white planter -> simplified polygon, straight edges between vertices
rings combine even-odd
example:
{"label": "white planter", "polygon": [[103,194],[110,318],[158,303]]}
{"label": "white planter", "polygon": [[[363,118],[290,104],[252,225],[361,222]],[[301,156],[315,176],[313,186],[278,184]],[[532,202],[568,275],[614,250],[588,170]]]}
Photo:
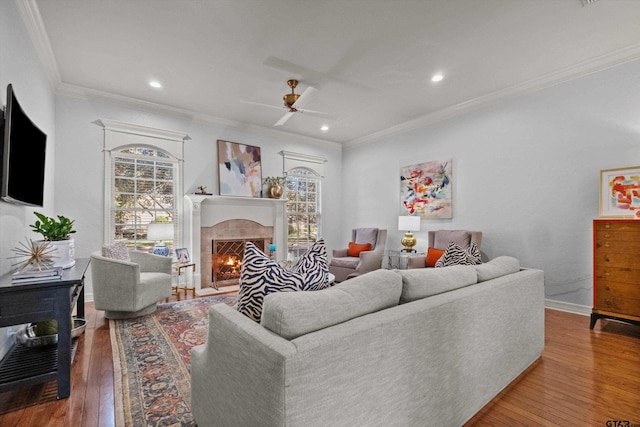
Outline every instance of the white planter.
{"label": "white planter", "polygon": [[74,239],[67,239],[69,240],[55,241],[49,241],[50,244],[54,249],[53,255],[54,267],[60,267],[64,269],[70,268],[75,265],[75,243]]}

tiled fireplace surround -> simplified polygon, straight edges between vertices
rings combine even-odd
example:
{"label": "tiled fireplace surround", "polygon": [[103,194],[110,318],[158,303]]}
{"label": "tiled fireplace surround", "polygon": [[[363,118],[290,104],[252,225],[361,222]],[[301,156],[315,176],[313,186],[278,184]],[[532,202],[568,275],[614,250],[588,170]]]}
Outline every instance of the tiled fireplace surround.
{"label": "tiled fireplace surround", "polygon": [[196,263],[196,269],[194,273],[194,282],[196,289],[212,287],[212,243],[214,239],[263,239],[276,243],[276,259],[281,259],[286,252],[286,227],[285,200],[279,199],[220,196],[209,196],[193,194],[185,196],[185,244]]}

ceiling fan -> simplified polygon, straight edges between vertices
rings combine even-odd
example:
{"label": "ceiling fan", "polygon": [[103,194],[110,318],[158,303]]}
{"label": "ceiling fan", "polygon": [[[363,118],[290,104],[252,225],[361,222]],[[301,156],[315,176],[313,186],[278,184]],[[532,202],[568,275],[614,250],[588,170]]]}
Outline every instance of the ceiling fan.
{"label": "ceiling fan", "polygon": [[285,108],[287,111],[273,126],[283,126],[296,112],[317,114],[329,116],[329,114],[318,111],[311,110],[303,108],[309,100],[311,95],[317,90],[309,85],[302,94],[296,94],[295,89],[299,83],[298,80],[291,79],[286,82],[291,89],[291,93],[285,94],[283,97],[284,104],[282,107],[266,104],[248,101],[240,101],[244,103],[279,109]]}

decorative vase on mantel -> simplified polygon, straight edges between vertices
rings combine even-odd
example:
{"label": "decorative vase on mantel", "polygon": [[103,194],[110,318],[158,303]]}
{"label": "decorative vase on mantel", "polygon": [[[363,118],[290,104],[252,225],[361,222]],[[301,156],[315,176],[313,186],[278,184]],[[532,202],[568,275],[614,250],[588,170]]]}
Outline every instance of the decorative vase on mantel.
{"label": "decorative vase on mantel", "polygon": [[267,191],[268,198],[279,199],[282,197],[284,191],[285,177],[268,177],[264,179],[263,183],[268,186]]}
{"label": "decorative vase on mantel", "polygon": [[279,184],[273,184],[269,186],[268,190],[268,194],[270,198],[278,199],[282,197],[283,192],[284,188]]}

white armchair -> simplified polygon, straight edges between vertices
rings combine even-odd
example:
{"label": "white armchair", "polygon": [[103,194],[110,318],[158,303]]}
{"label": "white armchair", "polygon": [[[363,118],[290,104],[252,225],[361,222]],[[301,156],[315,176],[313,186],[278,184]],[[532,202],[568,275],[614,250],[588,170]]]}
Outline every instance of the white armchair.
{"label": "white armchair", "polygon": [[105,317],[109,319],[120,319],[141,316],[156,311],[156,302],[171,296],[171,288],[172,258],[138,251],[128,251],[129,260],[121,260],[102,256],[102,252],[95,252],[91,254],[91,271],[94,305],[96,309],[105,311]]}
{"label": "white armchair", "polygon": [[331,274],[335,275],[335,282],[341,282],[350,278],[381,268],[386,243],[387,229],[369,228],[352,229],[352,238],[350,243],[358,245],[362,245],[371,244],[371,249],[359,252],[358,256],[349,256],[349,248],[332,250],[332,258],[328,267]]}

